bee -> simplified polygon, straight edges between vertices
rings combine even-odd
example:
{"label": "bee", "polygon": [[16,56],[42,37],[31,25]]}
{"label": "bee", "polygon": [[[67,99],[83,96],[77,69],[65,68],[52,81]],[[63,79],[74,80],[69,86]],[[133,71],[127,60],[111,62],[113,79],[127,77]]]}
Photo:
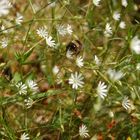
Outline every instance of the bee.
{"label": "bee", "polygon": [[81,51],[83,47],[81,42],[78,40],[74,40],[70,42],[66,47],[66,51],[67,55],[66,53],[67,57],[69,55],[73,56],[71,55],[78,55]]}

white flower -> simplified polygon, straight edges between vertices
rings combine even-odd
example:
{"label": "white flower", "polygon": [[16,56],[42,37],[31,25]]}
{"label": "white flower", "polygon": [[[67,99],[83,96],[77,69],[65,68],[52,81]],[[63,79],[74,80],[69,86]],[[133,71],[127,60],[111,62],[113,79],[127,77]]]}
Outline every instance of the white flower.
{"label": "white flower", "polygon": [[87,128],[83,123],[79,128],[79,134],[82,138],[86,138],[89,137],[88,131],[89,132]]}
{"label": "white flower", "polygon": [[67,58],[72,59],[73,52],[69,50],[67,50],[66,55]]}
{"label": "white flower", "polygon": [[[5,30],[5,26],[3,25],[2,24],[1,29],[3,33],[7,33],[9,31]],[[4,31],[3,32],[3,30],[4,30]]]}
{"label": "white flower", "polygon": [[133,7],[134,10],[137,11],[138,11],[139,7],[138,9],[138,5],[134,4]]}
{"label": "white flower", "polygon": [[32,80],[28,80],[27,83],[27,84],[31,91],[32,90],[33,92],[37,92],[38,91],[38,87],[36,82]]}
{"label": "white flower", "polygon": [[131,108],[131,104],[130,101],[127,96],[125,96],[122,102],[122,106],[127,110]]}
{"label": "white flower", "polygon": [[23,21],[23,16],[20,14],[18,12],[15,20],[16,24],[21,25],[21,24]]}
{"label": "white flower", "polygon": [[101,0],[93,0],[93,3],[95,6],[99,6],[99,4]]}
{"label": "white flower", "polygon": [[101,63],[98,57],[97,57],[95,54],[94,59],[96,65],[100,65]]}
{"label": "white flower", "polygon": [[17,85],[16,83],[16,87],[18,88],[18,92],[21,96],[22,94],[26,95],[27,91],[27,86],[21,82],[20,81]]}
{"label": "white flower", "polygon": [[127,7],[128,3],[127,0],[123,0],[121,1],[122,5],[122,6]]}
{"label": "white flower", "polygon": [[80,56],[76,58],[76,65],[81,68],[84,64],[83,59],[84,58]]}
{"label": "white flower", "polygon": [[68,23],[66,30],[67,28],[67,33],[71,35],[73,31],[72,32],[72,28]]}
{"label": "white flower", "polygon": [[30,97],[24,100],[24,101],[27,108],[31,108],[31,107],[33,104],[34,103],[32,99]]}
{"label": "white flower", "polygon": [[7,38],[3,38],[1,42],[1,44],[2,48],[6,48],[8,45],[8,39]]}
{"label": "white flower", "polygon": [[55,47],[56,43],[55,45],[55,42],[51,36],[49,36],[45,38],[46,40],[47,45],[51,47]]}
{"label": "white flower", "polygon": [[9,12],[10,7],[11,9],[11,2],[10,4],[9,0],[0,0],[0,17],[8,14]]}
{"label": "white flower", "polygon": [[108,113],[111,118],[114,118],[114,112],[110,110],[109,113]]}
{"label": "white flower", "polygon": [[126,27],[126,25],[124,21],[121,21],[119,25],[119,26],[121,29],[125,29]]}
{"label": "white flower", "polygon": [[136,69],[139,70],[140,70],[140,64],[139,62],[136,66]]}
{"label": "white flower", "polygon": [[58,74],[59,70],[59,67],[55,65],[53,68],[53,70],[52,70],[54,75]]}
{"label": "white flower", "polygon": [[28,135],[29,134],[23,133],[20,138],[20,140],[29,140],[30,139]]}
{"label": "white flower", "polygon": [[83,74],[78,74],[76,71],[75,74],[71,74],[71,77],[69,79],[69,84],[71,84],[73,89],[78,89],[78,87],[82,87],[84,83],[82,80],[84,79],[82,75]]}
{"label": "white flower", "polygon": [[112,29],[109,23],[107,23],[105,29],[104,34],[106,37],[110,37],[112,34]]}
{"label": "white flower", "polygon": [[131,41],[130,46],[131,50],[135,52],[136,54],[140,54],[140,38],[139,40],[138,36],[135,36]]}
{"label": "white flower", "polygon": [[103,99],[107,96],[108,88],[107,90],[107,85],[105,85],[105,83],[100,81],[97,88],[97,92],[99,96]]}
{"label": "white flower", "polygon": [[73,31],[72,32],[72,28],[68,23],[67,27],[66,25],[60,25],[56,27],[57,30],[60,35],[65,36],[67,34],[71,35]]}
{"label": "white flower", "polygon": [[65,25],[59,25],[58,27],[58,24],[56,28],[57,30],[60,35],[64,36],[68,33],[67,32]]}
{"label": "white flower", "polygon": [[107,72],[109,76],[109,77],[112,81],[116,81],[121,79],[124,75],[123,72],[110,69],[109,68]]}
{"label": "white flower", "polygon": [[46,28],[44,27],[40,27],[40,28],[36,30],[38,35],[43,38],[46,38],[48,36],[48,32]]}
{"label": "white flower", "polygon": [[120,13],[117,11],[116,10],[113,14],[113,19],[117,21],[120,20]]}

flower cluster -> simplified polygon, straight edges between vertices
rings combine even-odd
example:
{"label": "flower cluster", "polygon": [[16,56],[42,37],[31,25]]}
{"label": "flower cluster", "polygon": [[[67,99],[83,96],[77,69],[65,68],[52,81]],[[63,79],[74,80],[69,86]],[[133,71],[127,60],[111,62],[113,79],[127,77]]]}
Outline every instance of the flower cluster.
{"label": "flower cluster", "polygon": [[29,87],[29,89],[32,93],[33,94],[37,92],[38,91],[38,87],[36,82],[32,80],[28,80],[27,83],[27,84],[22,83],[22,82],[17,83],[16,86],[18,90],[19,95],[26,95],[28,90]]}
{"label": "flower cluster", "polygon": [[46,40],[46,44],[50,47],[54,48],[56,44],[55,43],[55,42],[52,37],[53,36],[49,36],[48,33],[47,28],[43,27],[40,28],[36,30],[38,35],[42,38],[44,38]]}
{"label": "flower cluster", "polygon": [[[12,135],[13,131],[10,131],[10,135],[6,137],[7,139],[14,138],[21,140],[38,139],[55,139],[57,134],[59,139],[60,135],[58,131],[62,132],[61,138],[72,139],[115,139],[120,138],[129,140],[129,136],[123,135],[116,133],[118,128],[123,133],[128,128],[124,126],[128,122],[129,126],[135,127],[136,132],[130,131],[130,135],[136,137],[136,134],[139,129],[139,125],[136,127],[137,123],[140,118],[139,107],[139,98],[140,84],[139,80],[140,70],[140,54],[139,17],[139,6],[136,1],[120,0],[121,1],[114,0],[110,1],[96,0],[87,1],[81,0],[70,2],[70,0],[55,1],[53,0],[35,2],[30,0],[24,5],[25,1],[21,0],[22,8],[19,1],[11,0],[0,0],[0,15],[1,19],[0,26],[0,31],[1,35],[0,44],[2,52],[0,56],[0,76],[1,90],[3,93],[1,96],[1,105],[4,106],[5,111],[11,112],[19,115],[15,123],[10,123],[10,127],[15,124],[18,131],[17,136]],[[43,129],[31,130],[45,124],[48,127],[53,125],[53,132],[46,134],[42,134],[46,131],[39,132]],[[2,112],[5,120],[1,122],[0,135],[3,128],[8,128],[4,122],[8,120],[4,115],[7,114]],[[23,105],[24,109],[18,110],[13,108],[19,105]],[[20,127],[19,119],[29,123],[25,127],[23,122]],[[63,132],[68,130],[70,135],[66,136]],[[101,126],[100,130],[94,131],[98,126]],[[13,107],[5,107],[10,104],[11,102]],[[3,134],[1,140],[5,140],[5,136]],[[35,77],[38,81],[30,79]],[[133,18],[137,22],[133,24]],[[95,14],[99,12],[101,16]],[[11,118],[15,118],[15,114]],[[111,119],[111,123],[108,121]],[[7,90],[7,85],[9,86]],[[49,128],[44,129],[49,130]]]}

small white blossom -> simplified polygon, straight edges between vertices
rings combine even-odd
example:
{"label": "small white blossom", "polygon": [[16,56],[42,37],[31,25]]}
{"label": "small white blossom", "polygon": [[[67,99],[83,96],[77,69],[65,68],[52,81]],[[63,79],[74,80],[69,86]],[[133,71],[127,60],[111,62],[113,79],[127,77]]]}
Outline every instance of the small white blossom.
{"label": "small white blossom", "polygon": [[46,40],[46,44],[51,47],[55,47],[56,43],[55,45],[55,42],[51,36],[49,36],[45,38]]}
{"label": "small white blossom", "polygon": [[140,64],[139,62],[136,66],[136,69],[139,70],[140,70]]}
{"label": "small white blossom", "polygon": [[94,59],[96,65],[100,65],[101,63],[98,57],[97,57],[95,54]]}
{"label": "small white blossom", "polygon": [[114,118],[114,112],[110,110],[109,113],[108,113],[111,118]]}
{"label": "small white blossom", "polygon": [[9,31],[5,30],[5,26],[3,25],[2,24],[1,29],[3,33],[7,33]]}
{"label": "small white blossom", "polygon": [[84,57],[80,56],[76,58],[76,65],[81,68],[84,64],[83,59],[83,58]]}
{"label": "small white blossom", "polygon": [[36,30],[38,35],[43,38],[46,38],[48,36],[48,32],[46,28],[44,27],[40,27],[40,28]]}
{"label": "small white blossom", "polygon": [[127,7],[128,3],[127,0],[123,0],[121,1],[122,5],[122,6]]}
{"label": "small white blossom", "polygon": [[103,99],[107,96],[108,88],[107,90],[107,85],[105,85],[105,83],[100,81],[97,88],[97,92],[99,96]]}
{"label": "small white blossom", "polygon": [[11,9],[11,2],[10,4],[9,0],[0,0],[0,17],[3,16],[7,15],[9,12],[10,7]]}
{"label": "small white blossom", "polygon": [[139,7],[138,9],[138,5],[134,4],[133,7],[134,10],[137,11],[138,11]]}
{"label": "small white blossom", "polygon": [[69,84],[71,84],[73,89],[78,89],[78,87],[83,87],[84,82],[82,80],[84,79],[82,75],[83,74],[78,74],[76,71],[73,75],[72,73],[71,76],[69,79]]}
{"label": "small white blossom", "polygon": [[36,82],[32,80],[28,80],[27,83],[28,86],[30,90],[34,91],[32,92],[37,92],[38,91],[38,87]]}
{"label": "small white blossom", "polygon": [[116,10],[113,14],[113,19],[117,21],[120,20],[120,13],[117,11]]}
{"label": "small white blossom", "polygon": [[16,24],[21,25],[21,24],[23,21],[23,16],[19,13],[18,12],[15,20]]}
{"label": "small white blossom", "polygon": [[99,6],[101,0],[93,0],[93,4],[96,6]]}
{"label": "small white blossom", "polygon": [[67,33],[71,35],[73,31],[72,32],[72,28],[68,23],[66,30],[67,28]]}
{"label": "small white blossom", "polygon": [[79,128],[79,134],[82,138],[86,138],[89,137],[88,131],[89,132],[87,128],[83,123]]}
{"label": "small white blossom", "polygon": [[110,69],[109,68],[107,72],[109,76],[109,77],[112,81],[116,81],[121,79],[124,75],[124,73],[123,72]]}
{"label": "small white blossom", "polygon": [[53,70],[52,70],[54,75],[58,74],[59,70],[59,67],[55,65],[53,68]]}
{"label": "small white blossom", "polygon": [[130,46],[131,50],[135,52],[136,54],[140,54],[140,38],[139,40],[138,36],[135,36],[131,41]]}
{"label": "small white blossom", "polygon": [[121,29],[125,29],[126,27],[126,25],[124,21],[121,21],[119,25],[119,26]]}
{"label": "small white blossom", "polygon": [[67,34],[71,35],[73,31],[72,32],[72,28],[68,23],[67,27],[66,25],[60,25],[56,27],[57,30],[60,35],[65,36]]}
{"label": "small white blossom", "polygon": [[33,104],[34,103],[32,99],[30,97],[26,99],[25,98],[24,102],[27,108],[31,108],[31,107]]}
{"label": "small white blossom", "polygon": [[7,38],[3,38],[1,42],[1,44],[2,48],[6,48],[8,45],[8,39]]}
{"label": "small white blossom", "polygon": [[68,33],[67,32],[65,25],[59,25],[58,27],[58,24],[56,28],[57,30],[60,35],[64,36]]}
{"label": "small white blossom", "polygon": [[20,140],[29,140],[30,139],[28,135],[29,134],[23,133],[20,138]]}
{"label": "small white blossom", "polygon": [[127,110],[131,108],[131,104],[130,101],[127,96],[125,96],[122,102],[122,106]]}
{"label": "small white blossom", "polygon": [[21,96],[23,94],[26,95],[27,93],[27,86],[21,82],[17,83],[19,84],[16,84],[17,89],[18,87],[18,92]]}
{"label": "small white blossom", "polygon": [[104,35],[107,37],[110,37],[112,34],[112,29],[109,23],[107,23],[105,27]]}
{"label": "small white blossom", "polygon": [[3,24],[1,27],[1,30],[5,30],[5,26]]}

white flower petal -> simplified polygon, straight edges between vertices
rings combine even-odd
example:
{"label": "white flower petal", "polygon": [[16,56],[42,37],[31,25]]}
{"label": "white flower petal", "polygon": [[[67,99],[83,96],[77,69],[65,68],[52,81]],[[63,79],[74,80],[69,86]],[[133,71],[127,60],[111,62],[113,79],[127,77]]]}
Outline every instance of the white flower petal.
{"label": "white flower petal", "polygon": [[117,11],[116,10],[113,14],[113,19],[117,21],[120,20],[120,13]]}
{"label": "white flower petal", "polygon": [[40,28],[36,30],[38,35],[43,38],[46,38],[48,36],[48,32],[46,28],[44,27],[40,27]]}
{"label": "white flower petal", "polygon": [[95,6],[99,6],[99,4],[101,0],[93,0],[93,3]]}
{"label": "white flower petal", "polygon": [[28,135],[29,134],[23,133],[20,138],[20,140],[29,140],[30,139]]}
{"label": "white flower petal", "polygon": [[122,106],[127,110],[131,108],[131,104],[130,101],[127,96],[125,96],[122,102]]}
{"label": "white flower petal", "polygon": [[75,74],[71,74],[71,77],[69,79],[69,84],[71,84],[73,89],[78,89],[78,87],[83,87],[84,82],[81,80],[83,80],[83,76],[80,74],[78,74],[78,72],[73,73]]}
{"label": "white flower petal", "polygon": [[131,41],[130,46],[131,50],[137,54],[140,54],[140,38],[139,40],[138,36],[135,36]]}
{"label": "white flower petal", "polygon": [[86,138],[89,137],[88,131],[89,132],[87,128],[83,123],[82,126],[79,127],[79,134],[82,138]]}
{"label": "white flower petal", "polygon": [[103,99],[107,96],[108,88],[107,90],[107,85],[104,84],[106,83],[99,81],[99,83],[97,89],[97,94]]}

